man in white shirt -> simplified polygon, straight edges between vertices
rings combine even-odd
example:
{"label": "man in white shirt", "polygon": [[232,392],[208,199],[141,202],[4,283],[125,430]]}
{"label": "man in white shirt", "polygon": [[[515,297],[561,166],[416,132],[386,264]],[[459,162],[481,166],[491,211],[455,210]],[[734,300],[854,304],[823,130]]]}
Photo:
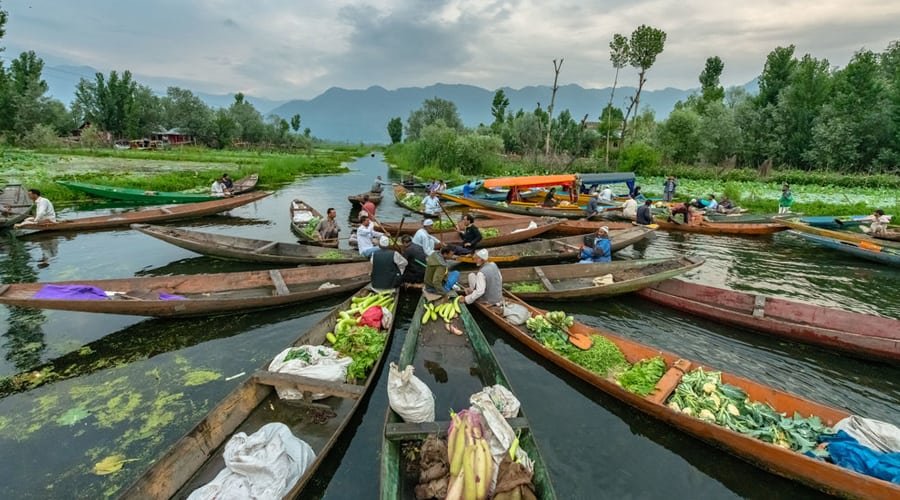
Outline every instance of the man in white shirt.
{"label": "man in white shirt", "polygon": [[36,189],[29,189],[28,196],[35,205],[35,216],[26,218],[22,223],[14,225],[17,227],[24,224],[51,224],[57,222],[54,208],[51,202],[42,196],[40,191]]}
{"label": "man in white shirt", "polygon": [[432,191],[428,195],[423,202],[424,207],[424,211],[427,215],[432,216],[440,216],[442,210],[441,207],[440,202],[437,196],[436,191]]}
{"label": "man in white shirt", "polygon": [[613,198],[613,193],[611,189],[608,185],[604,185],[602,190],[599,193],[599,200],[602,202],[612,202]]}
{"label": "man in white shirt", "polygon": [[362,219],[361,224],[357,230],[357,239],[359,254],[368,258],[379,248],[374,244],[383,234],[375,230],[371,220],[367,213],[363,211],[360,215]]}
{"label": "man in white shirt", "polygon": [[222,180],[218,178],[213,181],[211,188],[211,195],[217,197],[225,197],[226,193],[225,188],[221,181]]}
{"label": "man in white shirt", "polygon": [[423,227],[417,230],[412,238],[412,242],[420,246],[428,257],[430,255],[435,251],[436,245],[440,245],[440,240],[439,240],[430,234],[430,229],[433,228],[433,219],[425,219],[423,222]]}
{"label": "man in white shirt", "polygon": [[711,212],[715,212],[718,206],[718,203],[716,199],[714,194],[710,194],[708,197],[708,204],[706,205],[706,209]]}
{"label": "man in white shirt", "polygon": [[637,210],[637,203],[634,198],[629,198],[623,205],[623,209],[622,213],[623,217],[633,220],[637,219],[636,218]]}

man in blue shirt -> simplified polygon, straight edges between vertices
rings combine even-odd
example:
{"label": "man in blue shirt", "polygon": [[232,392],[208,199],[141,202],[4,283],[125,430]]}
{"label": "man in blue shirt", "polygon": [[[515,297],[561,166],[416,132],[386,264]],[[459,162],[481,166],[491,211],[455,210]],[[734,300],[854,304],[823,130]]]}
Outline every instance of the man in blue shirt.
{"label": "man in blue shirt", "polygon": [[474,192],[474,188],[471,180],[467,181],[468,182],[463,186],[462,191],[463,198],[471,198]]}

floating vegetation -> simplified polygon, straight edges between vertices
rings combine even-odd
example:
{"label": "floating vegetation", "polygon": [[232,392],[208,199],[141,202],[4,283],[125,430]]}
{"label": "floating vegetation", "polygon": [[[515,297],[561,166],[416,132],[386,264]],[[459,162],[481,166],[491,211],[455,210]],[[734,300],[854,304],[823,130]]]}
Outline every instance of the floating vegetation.
{"label": "floating vegetation", "polygon": [[112,474],[120,471],[123,467],[125,463],[130,462],[137,461],[137,459],[127,459],[122,455],[110,455],[94,465],[93,469],[93,473],[100,476]]}
{"label": "floating vegetation", "polygon": [[197,370],[186,373],[184,377],[184,382],[186,386],[195,386],[204,384],[222,378],[221,374],[217,372],[208,370]]}

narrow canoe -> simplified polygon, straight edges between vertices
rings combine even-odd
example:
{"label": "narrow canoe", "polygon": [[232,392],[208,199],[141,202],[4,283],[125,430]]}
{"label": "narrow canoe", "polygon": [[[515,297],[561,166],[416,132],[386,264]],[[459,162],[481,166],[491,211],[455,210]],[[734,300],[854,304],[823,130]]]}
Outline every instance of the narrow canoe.
{"label": "narrow canoe", "polygon": [[321,240],[313,227],[312,237],[305,231],[311,223],[315,223],[317,225],[323,218],[322,214],[313,207],[298,199],[294,199],[291,203],[289,209],[291,224],[290,226],[293,233],[305,244],[334,248],[338,247],[338,239]]}
{"label": "narrow canoe", "polygon": [[[900,485],[857,473],[748,436],[669,408],[665,402],[686,372],[701,367],[705,370],[715,370],[696,361],[683,359],[676,354],[667,352],[576,322],[570,329],[573,334],[602,335],[617,345],[630,363],[659,355],[664,358],[668,370],[649,396],[643,397],[625,390],[614,381],[598,375],[572,362],[548,348],[532,337],[524,326],[516,326],[506,321],[500,308],[476,302],[477,308],[504,331],[541,356],[583,381],[646,414],[763,469],[829,493],[849,497],[880,499],[894,499],[900,497]],[[751,400],[767,403],[781,413],[792,415],[796,412],[804,416],[817,415],[825,425],[832,426],[850,415],[847,411],[823,405],[766,385],[722,371],[722,382],[736,386],[746,391]],[[545,313],[506,293],[506,301],[522,304],[536,314]]]}
{"label": "narrow canoe", "polygon": [[[317,456],[285,498],[296,498],[314,476],[373,387],[388,349],[384,349],[366,379],[359,383],[338,383],[267,371],[268,363],[230,393],[198,424],[178,441],[121,494],[121,498],[185,498],[193,491],[213,479],[223,466],[222,455],[226,444],[233,434],[240,432],[251,434],[266,424],[278,421],[288,426],[293,434],[303,440],[313,448]],[[352,306],[349,298],[290,345],[325,345],[327,333],[333,330],[340,312]],[[273,388],[277,385],[300,389],[315,394],[328,394],[327,398],[314,402],[287,402],[280,399]],[[393,323],[385,329],[386,346],[390,346],[393,329]],[[364,288],[355,295],[364,296],[372,292]],[[394,292],[395,311],[398,293]]]}
{"label": "narrow canoe", "polygon": [[[531,221],[515,221],[511,223],[478,225],[483,232],[488,229],[497,229],[498,235],[491,237],[484,237],[478,247],[495,247],[519,243],[540,236],[556,227],[561,221],[553,219],[540,219],[534,222],[536,227],[530,228]],[[462,239],[458,232],[441,232],[433,235],[443,244],[462,245]]]}
{"label": "narrow canoe", "polygon": [[[520,216],[516,216],[516,218],[483,220],[476,223],[480,227],[488,227],[500,229],[508,227],[515,229],[526,227],[530,221],[540,224],[557,221],[558,219],[551,218]],[[399,233],[401,235],[405,234],[412,235],[424,226],[422,222],[405,219],[401,227],[400,222],[381,222],[381,226],[388,232],[395,235]],[[437,237],[441,234],[454,233],[459,230],[455,227],[443,227],[439,229],[432,228],[430,232]],[[442,219],[442,223],[446,225],[446,219]]]}
{"label": "narrow canoe", "polygon": [[900,249],[900,242],[895,242],[887,240],[879,240],[863,233],[844,231],[837,231],[821,228],[811,226],[797,221],[785,220],[780,222],[791,229],[822,237],[840,240],[858,244],[864,242],[880,247],[888,247]]}
{"label": "narrow canoe", "polygon": [[223,259],[259,263],[321,265],[367,261],[356,251],[349,250],[327,249],[321,247],[302,244],[253,239],[195,231],[164,226],[155,226],[135,223],[132,228],[150,236],[191,251],[212,257]]}
{"label": "narrow canoe", "polygon": [[[279,270],[96,280],[85,280],[43,283],[0,285],[0,304],[29,308],[160,317],[179,317],[233,313],[252,309],[271,308],[354,291],[365,285],[370,279],[370,262],[358,262],[347,264],[283,269]],[[114,296],[103,299],[50,299],[33,297],[46,285],[69,285],[92,286],[109,293],[118,292]],[[173,295],[182,299],[165,299],[160,296]]]}
{"label": "narrow canoe", "polygon": [[[73,181],[57,181],[57,183],[75,191],[83,192],[95,197],[117,200],[146,205],[163,204],[192,203],[209,201],[221,199],[221,197],[212,196],[208,193],[173,192],[157,191],[100,185]],[[252,174],[235,182],[233,191],[235,195],[251,191],[255,188],[258,181],[258,174]]]}
{"label": "narrow canoe", "polygon": [[730,214],[714,213],[707,212],[706,216],[711,222],[720,223],[737,223],[746,224],[753,223],[757,224],[762,223],[769,223],[778,220],[777,214],[759,214],[737,213]]}
{"label": "narrow canoe", "polygon": [[19,229],[30,232],[47,232],[89,230],[96,230],[127,226],[136,223],[151,223],[196,218],[215,214],[255,202],[272,193],[266,192],[258,192],[225,198],[221,198],[211,201],[155,208],[148,208],[130,211],[126,211],[100,216],[62,220],[56,223],[48,224],[34,224],[22,225]]}
{"label": "narrow canoe", "polygon": [[781,339],[795,341],[837,350],[868,359],[900,361],[900,320],[846,311],[782,299],[724,289],[678,280],[669,280],[637,292],[641,296],[659,304],[715,321],[772,335]]}
{"label": "narrow canoe", "polygon": [[461,204],[466,207],[484,209],[517,214],[546,217],[574,218],[575,219],[584,218],[586,214],[582,208],[577,206],[569,207],[543,207],[536,204],[515,202],[510,204],[488,200],[473,198],[465,198],[444,193],[438,193],[439,197],[445,200]]}
{"label": "narrow canoe", "polygon": [[[616,229],[628,229],[635,226],[630,222],[621,222],[601,220],[590,220],[582,219],[578,220],[570,219],[566,219],[545,234],[548,236],[568,236],[581,235],[597,231],[601,227],[607,227],[611,230]],[[468,212],[478,217],[483,217],[496,220],[530,218],[530,216],[492,211],[493,210],[471,209]]]}
{"label": "narrow canoe", "polygon": [[886,240],[891,241],[900,242],[900,231],[888,231],[883,233],[873,233],[872,235],[875,239],[882,240]]}
{"label": "narrow canoe", "polygon": [[[865,241],[859,242],[854,242],[821,236],[814,234],[797,231],[793,231],[793,233],[814,244],[843,252],[867,260],[894,266],[900,266],[900,250],[885,247]],[[889,240],[884,243],[891,243]]]}
{"label": "narrow canoe", "polygon": [[837,229],[855,227],[866,221],[871,221],[870,216],[807,216],[799,218],[799,221],[814,227],[829,229]]}
{"label": "narrow canoe", "polygon": [[370,192],[363,193],[355,195],[348,196],[348,201],[355,207],[361,207],[363,202],[363,195],[369,195],[369,199],[373,204],[378,205],[382,200],[382,195],[379,193],[375,193],[370,191]]}
{"label": "narrow canoe", "polygon": [[668,222],[664,219],[656,218],[653,223],[658,225],[660,229],[670,231],[677,231],[717,235],[767,235],[788,229],[781,222],[773,223],[735,223],[713,222],[703,221],[698,224],[693,225],[680,223]]}
{"label": "narrow canoe", "polygon": [[[531,292],[513,291],[517,296],[525,300],[553,301],[558,300],[588,300],[600,297],[620,295],[638,290],[685,273],[703,264],[705,259],[689,256],[675,259],[651,259],[620,261],[594,264],[566,264],[543,266],[505,268],[501,271],[504,288],[510,289],[516,285],[525,283],[542,285],[543,290]],[[612,283],[594,284],[594,280],[610,274]]]}
{"label": "narrow canoe", "polygon": [[405,197],[410,194],[416,194],[399,184],[394,184],[393,188],[395,203],[401,207],[411,212],[422,215],[428,215],[422,209],[421,205],[417,206],[414,206],[405,202]]}
{"label": "narrow canoe", "polygon": [[[401,369],[413,364],[417,376],[431,388],[435,395],[435,412],[440,420],[435,422],[406,423],[388,407],[382,444],[380,494],[381,500],[396,500],[415,497],[413,492],[416,478],[404,472],[407,461],[401,454],[401,443],[407,441],[422,441],[430,435],[446,436],[450,421],[443,420],[450,410],[460,410],[470,406],[469,397],[488,386],[499,385],[512,389],[480,328],[464,304],[460,304],[461,312],[451,323],[464,332],[466,336],[456,336],[446,331],[443,321],[432,321],[422,326],[426,298],[422,297],[419,302],[404,341],[397,365]],[[521,430],[520,446],[535,463],[533,481],[537,498],[542,499],[556,498],[546,465],[543,460],[524,413],[520,408],[518,416],[507,421],[517,430]],[[440,380],[433,379],[427,365],[440,359]]]}
{"label": "narrow canoe", "polygon": [[[577,260],[584,240],[582,235],[568,237],[549,240],[538,240],[497,247],[489,249],[489,260],[503,266],[527,266],[549,264]],[[609,235],[612,251],[616,252],[648,237],[654,230],[641,227],[633,227],[625,230],[611,230]],[[461,262],[469,264],[475,263],[471,255],[463,255],[456,258]]]}
{"label": "narrow canoe", "polygon": [[0,228],[5,228],[13,226],[28,217],[30,211],[33,203],[28,196],[27,190],[20,184],[7,184],[0,195]]}

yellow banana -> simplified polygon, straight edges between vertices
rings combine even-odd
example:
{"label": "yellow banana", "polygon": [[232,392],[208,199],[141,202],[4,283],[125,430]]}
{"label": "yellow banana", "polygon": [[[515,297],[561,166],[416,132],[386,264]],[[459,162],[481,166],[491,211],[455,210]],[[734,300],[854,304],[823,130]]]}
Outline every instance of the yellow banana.
{"label": "yellow banana", "polygon": [[477,500],[477,494],[475,476],[475,456],[476,446],[473,444],[466,447],[463,466],[463,475],[464,479],[463,490],[464,494],[463,495],[464,500]]}
{"label": "yellow banana", "polygon": [[456,476],[462,469],[464,453],[466,446],[465,440],[466,436],[466,425],[465,420],[460,418],[459,420],[458,430],[455,436],[455,443],[453,447],[453,454],[450,463],[450,470],[451,476]]}

